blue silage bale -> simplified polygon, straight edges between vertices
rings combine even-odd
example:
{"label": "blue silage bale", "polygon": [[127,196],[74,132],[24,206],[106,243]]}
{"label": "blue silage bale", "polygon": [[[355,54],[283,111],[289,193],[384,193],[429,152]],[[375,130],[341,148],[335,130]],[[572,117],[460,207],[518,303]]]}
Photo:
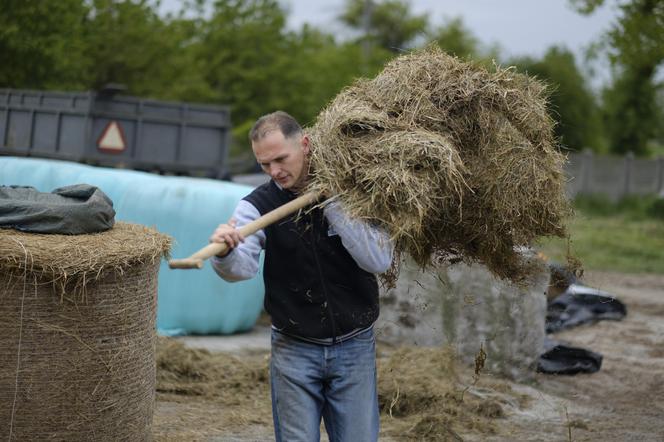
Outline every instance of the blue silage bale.
{"label": "blue silage bale", "polygon": [[[0,157],[0,185],[30,185],[46,193],[58,187],[82,183],[97,186],[113,200],[117,220],[138,223],[155,228],[174,237],[172,256],[180,258],[188,256],[207,244],[209,236],[219,223],[227,221],[238,201],[253,189],[248,186],[207,179],[162,176],[136,171],[95,167],[62,161],[27,158]],[[218,278],[208,262],[202,270],[171,270],[163,261],[159,275],[157,326],[162,334],[228,334],[251,329],[261,311],[264,289],[261,274],[248,281],[228,283]]]}

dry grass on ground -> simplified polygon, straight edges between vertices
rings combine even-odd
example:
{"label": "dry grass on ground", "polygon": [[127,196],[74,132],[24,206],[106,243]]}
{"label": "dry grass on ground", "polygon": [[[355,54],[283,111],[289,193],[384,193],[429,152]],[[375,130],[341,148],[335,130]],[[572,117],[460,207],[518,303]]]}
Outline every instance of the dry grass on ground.
{"label": "dry grass on ground", "polygon": [[[269,430],[271,419],[268,377],[268,355],[239,356],[188,348],[173,339],[160,338],[157,350],[157,382],[158,400],[162,405],[162,411],[157,414],[155,433],[156,440],[204,440],[217,434],[243,433],[248,428],[255,427]],[[492,434],[497,430],[494,421],[504,415],[501,402],[491,395],[478,394],[470,379],[465,383],[458,374],[455,355],[450,349],[402,348],[394,350],[385,349],[379,357],[379,402],[382,418],[382,435],[393,438],[404,437],[413,440],[457,440],[459,432],[467,433]],[[500,385],[501,395],[511,393],[508,386]]]}

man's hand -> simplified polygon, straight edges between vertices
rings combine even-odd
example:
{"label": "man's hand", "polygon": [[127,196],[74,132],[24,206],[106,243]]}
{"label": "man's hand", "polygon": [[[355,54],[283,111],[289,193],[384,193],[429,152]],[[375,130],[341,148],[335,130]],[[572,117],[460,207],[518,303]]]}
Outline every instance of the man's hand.
{"label": "man's hand", "polygon": [[226,256],[232,249],[236,247],[242,242],[244,242],[244,237],[239,230],[235,228],[237,222],[233,217],[225,224],[220,224],[210,237],[209,242],[224,243],[229,247],[217,256],[222,257]]}

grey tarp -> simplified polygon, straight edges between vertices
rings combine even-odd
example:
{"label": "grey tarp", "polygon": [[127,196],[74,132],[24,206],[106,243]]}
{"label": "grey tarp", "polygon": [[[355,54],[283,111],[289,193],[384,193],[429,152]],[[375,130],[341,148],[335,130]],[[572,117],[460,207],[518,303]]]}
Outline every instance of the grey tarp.
{"label": "grey tarp", "polygon": [[115,214],[112,201],[99,188],[86,184],[77,184],[56,189],[49,193],[39,192],[34,187],[14,186],[0,186],[0,228],[12,228],[23,231],[38,233],[81,234],[104,231],[113,227]]}

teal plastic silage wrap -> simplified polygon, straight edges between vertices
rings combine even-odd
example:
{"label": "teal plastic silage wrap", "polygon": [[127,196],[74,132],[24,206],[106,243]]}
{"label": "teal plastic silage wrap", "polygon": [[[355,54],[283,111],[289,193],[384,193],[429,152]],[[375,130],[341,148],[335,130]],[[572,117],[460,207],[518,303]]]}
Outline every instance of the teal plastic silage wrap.
{"label": "teal plastic silage wrap", "polygon": [[[28,158],[0,157],[0,185],[15,185],[32,186],[43,192],[49,192],[58,187],[83,183],[97,186],[113,200],[117,220],[137,223],[152,227],[173,237],[174,241],[171,255],[176,258],[187,257],[208,243],[209,236],[219,223],[227,221],[239,200],[251,191],[251,187],[217,180],[163,176],[135,171],[95,167],[61,161]],[[163,261],[159,275],[157,326],[160,334],[228,334],[251,329],[261,311],[264,292],[261,272],[251,280],[235,283],[228,283],[219,278],[208,263],[200,270],[171,270]]]}

